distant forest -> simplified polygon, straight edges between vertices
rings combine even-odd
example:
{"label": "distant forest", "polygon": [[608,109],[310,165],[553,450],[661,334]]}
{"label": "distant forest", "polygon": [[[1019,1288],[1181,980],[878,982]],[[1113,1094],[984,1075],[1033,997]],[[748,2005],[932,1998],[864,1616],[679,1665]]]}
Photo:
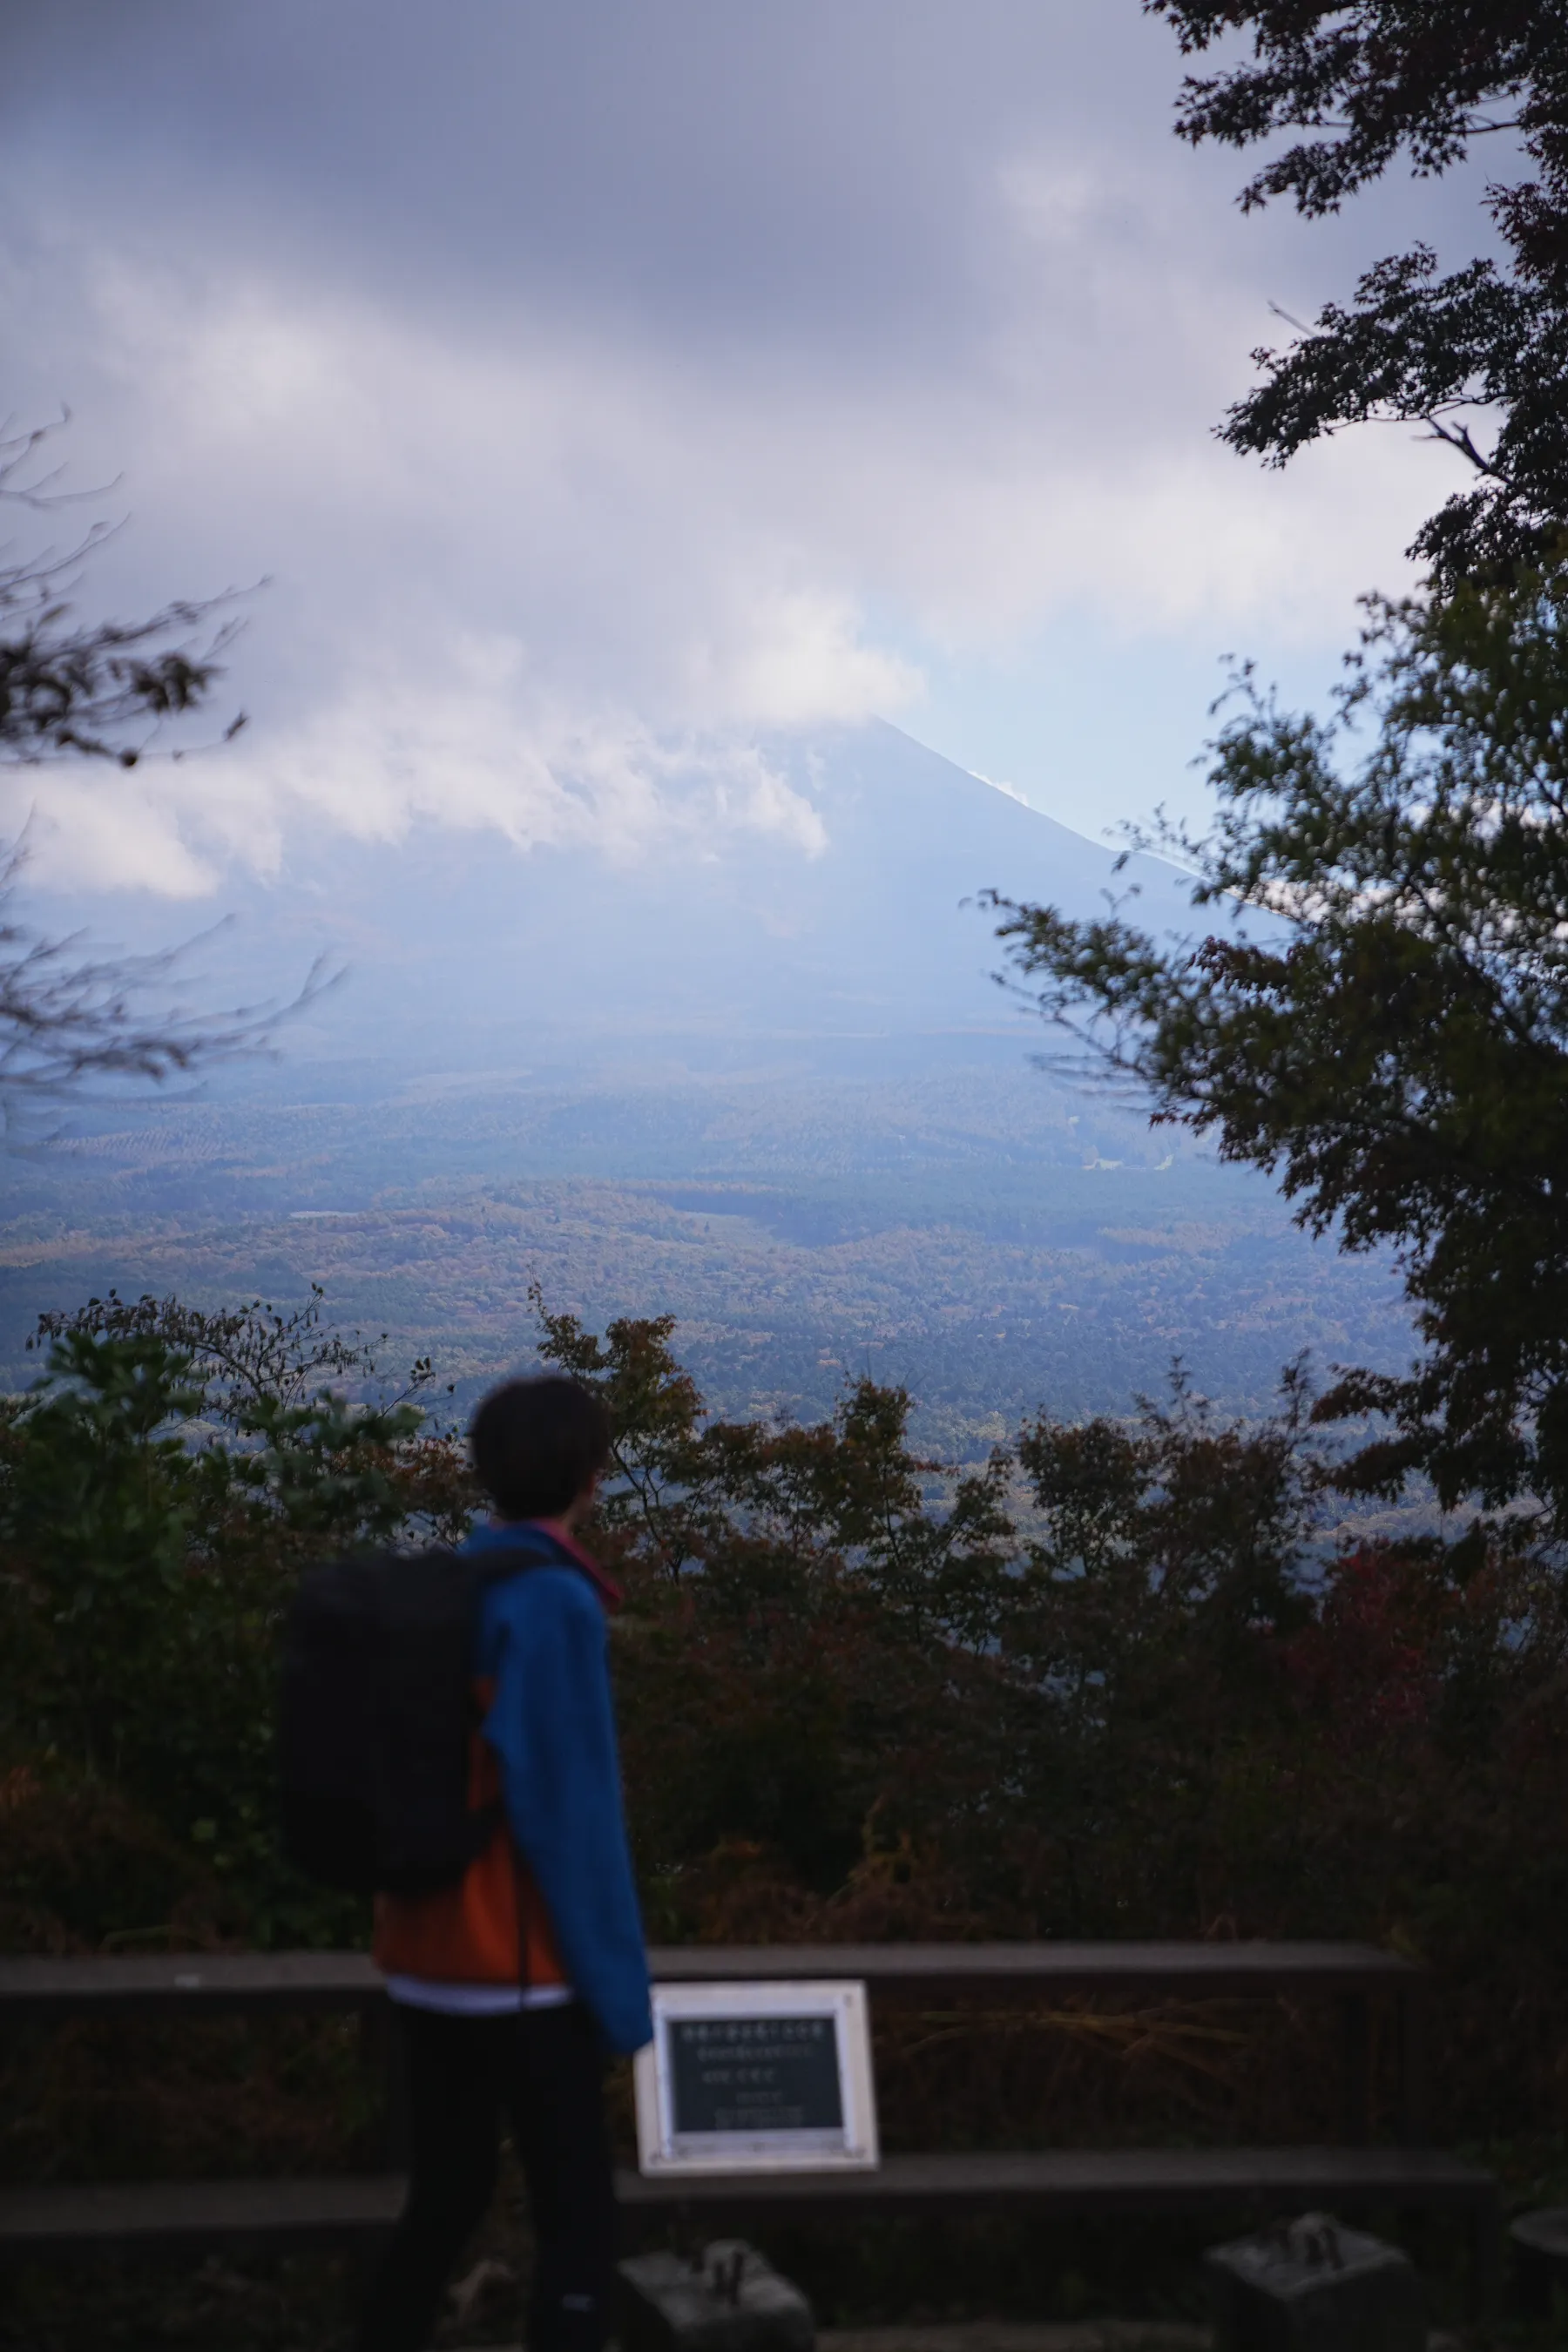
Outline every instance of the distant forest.
{"label": "distant forest", "polygon": [[259,1294],[295,1303],[319,1280],[340,1320],[388,1333],[389,1352],[436,1360],[460,1406],[534,1349],[528,1282],[593,1321],[670,1311],[714,1406],[728,1414],[829,1412],[848,1381],[865,1373],[908,1388],[919,1436],[955,1458],[977,1459],[1026,1412],[1126,1413],[1182,1357],[1197,1386],[1228,1412],[1268,1412],[1282,1365],[1305,1348],[1323,1372],[1339,1361],[1402,1369],[1411,1350],[1409,1323],[1391,1269],[1303,1239],[1274,1191],[1136,1112],[1032,1070],[1014,1048],[1000,1063],[848,1079],[766,1068],[749,1078],[501,1085],[494,1077],[392,1086],[368,1067],[258,1073],[262,1097],[75,1114],[76,1139],[0,1169],[0,1379],[20,1385],[30,1370],[25,1344],[40,1312],[108,1288],[174,1292],[214,1309]]}

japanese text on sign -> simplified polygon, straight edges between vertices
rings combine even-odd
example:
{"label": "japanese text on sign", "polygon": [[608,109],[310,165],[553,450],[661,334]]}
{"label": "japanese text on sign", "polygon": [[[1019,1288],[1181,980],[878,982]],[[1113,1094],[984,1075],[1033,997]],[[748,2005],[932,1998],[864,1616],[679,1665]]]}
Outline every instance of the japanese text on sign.
{"label": "japanese text on sign", "polygon": [[844,2120],[835,2021],[830,2016],[761,2018],[721,2017],[672,2019],[668,2027],[674,2127],[680,2134],[840,2129]]}

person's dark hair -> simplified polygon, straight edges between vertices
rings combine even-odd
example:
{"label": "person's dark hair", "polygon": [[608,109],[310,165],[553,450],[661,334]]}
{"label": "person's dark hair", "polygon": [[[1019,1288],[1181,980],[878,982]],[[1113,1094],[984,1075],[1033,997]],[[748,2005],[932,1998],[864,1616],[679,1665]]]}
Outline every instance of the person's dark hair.
{"label": "person's dark hair", "polygon": [[553,1518],[566,1510],[609,1459],[612,1423],[600,1398],[577,1381],[563,1375],[544,1375],[510,1381],[490,1392],[479,1405],[469,1429],[474,1470],[502,1519]]}

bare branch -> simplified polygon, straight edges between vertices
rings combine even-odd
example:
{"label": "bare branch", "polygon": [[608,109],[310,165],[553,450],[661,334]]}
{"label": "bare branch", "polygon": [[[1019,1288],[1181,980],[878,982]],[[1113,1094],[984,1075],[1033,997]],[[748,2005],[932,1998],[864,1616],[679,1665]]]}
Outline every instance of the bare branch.
{"label": "bare branch", "polygon": [[1503,478],[1495,464],[1485,457],[1477,447],[1468,426],[1449,427],[1442,423],[1437,413],[1434,412],[1426,418],[1430,438],[1440,442],[1460,453],[1480,472],[1494,479]]}
{"label": "bare branch", "polygon": [[[72,610],[81,568],[117,527],[97,520],[67,549],[19,553],[0,548],[0,770],[86,759],[131,769],[152,758],[182,759],[215,744],[184,738],[184,723],[205,706],[239,625],[230,614],[237,592],[204,601],[174,600],[141,621],[80,623]],[[10,1139],[32,1106],[79,1094],[95,1081],[127,1077],[156,1084],[213,1064],[268,1050],[280,1023],[310,1006],[342,976],[318,959],[295,999],[214,1012],[191,1010],[182,986],[190,943],[150,957],[93,954],[79,936],[53,940],[29,928],[15,908],[27,853],[25,837],[0,845],[0,1126]],[[72,493],[61,488],[59,469],[40,470],[40,453],[68,418],[28,430],[0,424],[0,500],[38,514],[103,492]],[[228,743],[247,722],[241,711],[220,732]]]}
{"label": "bare branch", "polygon": [[29,1107],[80,1095],[92,1080],[132,1077],[159,1084],[219,1063],[267,1052],[280,1024],[306,1012],[340,982],[344,973],[319,957],[294,998],[213,1011],[190,1011],[177,984],[197,938],[157,953],[139,956],[88,955],[80,934],[53,940],[31,929],[14,911],[17,883],[26,865],[25,845],[13,845],[0,855],[0,1120],[8,1131],[24,1123]]}

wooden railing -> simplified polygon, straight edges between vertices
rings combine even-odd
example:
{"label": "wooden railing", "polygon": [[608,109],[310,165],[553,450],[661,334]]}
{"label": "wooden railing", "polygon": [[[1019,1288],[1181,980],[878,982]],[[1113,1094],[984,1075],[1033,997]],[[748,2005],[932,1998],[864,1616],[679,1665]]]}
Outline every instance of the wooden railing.
{"label": "wooden railing", "polygon": [[[888,2155],[876,2172],[652,2180],[626,2171],[616,2181],[627,2239],[668,2224],[674,2208],[707,2223],[778,2213],[932,2213],[1025,2209],[1078,2214],[1224,2208],[1261,2217],[1311,2207],[1441,2210],[1463,2214],[1474,2227],[1478,2294],[1489,2296],[1499,2243],[1497,2187],[1490,2175],[1424,2144],[1425,1974],[1396,1956],[1355,1944],[1269,1943],[1025,1943],[658,1948],[650,1956],[656,1979],[684,1983],[838,1978],[865,1980],[874,2007],[973,1995],[1025,2003],[1066,1992],[1198,2000],[1326,1995],[1339,2007],[1343,2144],[1314,2147],[1075,2149]],[[384,2233],[401,2207],[396,2087],[388,2096],[386,2170],[369,2176],[294,2179],[39,2184],[0,2191],[0,2257],[102,2247],[296,2246]],[[344,2011],[358,2012],[367,2065],[389,2063],[388,2002],[379,1972],[359,1953],[298,1953],[0,1958],[0,2030],[31,2020]],[[1397,2058],[1396,2145],[1372,2144],[1370,2004],[1376,1999],[1394,2004]]]}

